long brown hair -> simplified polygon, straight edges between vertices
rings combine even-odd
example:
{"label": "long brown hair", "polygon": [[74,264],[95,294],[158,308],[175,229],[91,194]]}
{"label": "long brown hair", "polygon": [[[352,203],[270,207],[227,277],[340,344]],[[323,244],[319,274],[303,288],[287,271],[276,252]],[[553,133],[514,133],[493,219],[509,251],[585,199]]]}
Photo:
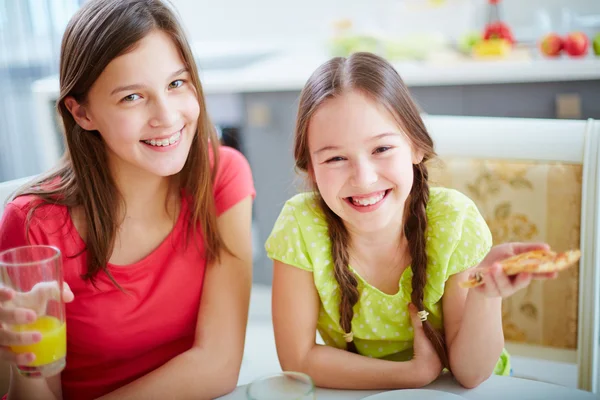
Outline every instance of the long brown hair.
{"label": "long brown hair", "polygon": [[[356,53],[347,58],[336,57],[321,65],[308,80],[301,94],[295,134],[294,152],[296,168],[304,172],[310,172],[311,166],[308,145],[308,127],[311,118],[321,104],[327,100],[341,95],[349,91],[357,91],[375,102],[384,106],[394,117],[398,124],[408,136],[414,149],[420,151],[424,156],[420,163],[413,165],[414,181],[409,195],[404,226],[404,232],[408,241],[413,275],[411,301],[419,310],[423,310],[423,299],[426,277],[427,255],[425,249],[426,242],[425,233],[427,225],[426,208],[429,198],[428,173],[425,163],[435,155],[432,141],[420,116],[419,111],[397,71],[384,59],[370,53]],[[334,275],[340,287],[340,324],[345,333],[351,333],[352,329],[353,308],[359,298],[356,278],[349,268],[349,234],[343,222],[326,204],[318,192],[315,182],[312,183],[319,199],[319,206],[326,218],[332,245],[332,257],[334,261]],[[443,334],[432,327],[426,320],[423,324],[425,333],[435,348],[443,364],[449,366],[447,352]],[[353,341],[346,344],[349,351],[358,352]]]}
{"label": "long brown hair", "polygon": [[65,99],[71,95],[80,103],[85,103],[90,88],[108,64],[115,58],[132,50],[139,41],[155,29],[168,34],[178,48],[189,72],[197,94],[200,110],[197,128],[188,157],[183,168],[173,179],[190,199],[190,208],[186,217],[188,241],[200,228],[203,235],[207,262],[211,263],[217,260],[223,243],[218,232],[212,186],[218,163],[218,140],[213,127],[208,117],[195,61],[183,30],[172,10],[160,0],[90,0],[83,5],[71,19],[63,36],[60,59],[60,94],[57,105],[62,121],[66,150],[58,166],[21,189],[15,195],[34,195],[41,200],[29,212],[29,221],[37,206],[46,203],[63,205],[69,208],[81,207],[84,212],[86,232],[87,270],[83,278],[93,280],[100,271],[105,271],[112,280],[106,265],[112,253],[119,224],[118,215],[123,206],[123,200],[110,173],[105,145],[98,131],[86,131],[77,124],[65,104]]}

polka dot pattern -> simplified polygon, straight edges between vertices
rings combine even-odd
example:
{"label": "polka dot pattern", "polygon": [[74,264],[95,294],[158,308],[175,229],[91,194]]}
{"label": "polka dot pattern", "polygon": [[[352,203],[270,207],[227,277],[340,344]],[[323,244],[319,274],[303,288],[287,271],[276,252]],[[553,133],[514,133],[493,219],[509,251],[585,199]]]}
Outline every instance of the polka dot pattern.
{"label": "polka dot pattern", "polygon": [[[441,302],[445,283],[450,276],[477,265],[489,250],[492,243],[490,231],[472,200],[458,191],[442,188],[430,188],[430,202],[427,207],[428,227],[426,232],[428,263],[426,271],[427,281],[424,291],[424,304],[429,314],[429,320],[435,328],[441,329],[443,325]],[[342,348],[346,346],[339,320],[340,289],[333,272],[334,265],[331,255],[331,245],[324,216],[315,205],[313,193],[301,193],[286,202],[265,245],[269,257],[313,273],[314,282],[321,300],[321,308],[318,318],[318,329],[327,345]],[[412,272],[409,267],[404,271],[398,283],[398,292],[392,295],[386,294],[372,286],[350,267],[357,277],[360,298],[354,309],[354,317],[352,323],[355,344],[361,354],[377,358],[392,357],[399,354],[411,358],[414,335],[407,306],[410,301]]]}

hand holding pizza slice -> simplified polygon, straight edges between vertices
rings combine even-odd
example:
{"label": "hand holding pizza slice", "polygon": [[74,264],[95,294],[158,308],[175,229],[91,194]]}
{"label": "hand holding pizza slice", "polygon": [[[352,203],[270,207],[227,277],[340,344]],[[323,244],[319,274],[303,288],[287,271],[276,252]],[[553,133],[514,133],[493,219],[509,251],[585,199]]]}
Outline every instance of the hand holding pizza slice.
{"label": "hand holding pizza slice", "polygon": [[[563,252],[555,252],[551,250],[546,246],[537,245],[539,248],[522,252],[514,251],[515,255],[511,256],[500,261],[492,262],[494,264],[499,264],[501,270],[505,275],[510,277],[524,273],[535,275],[548,275],[555,274],[574,265],[579,261],[581,254],[580,250],[576,249]],[[461,282],[460,286],[464,288],[474,288],[484,284],[486,272],[484,268],[475,268],[472,272],[468,280]],[[524,244],[507,244],[499,246],[512,246],[516,248]]]}

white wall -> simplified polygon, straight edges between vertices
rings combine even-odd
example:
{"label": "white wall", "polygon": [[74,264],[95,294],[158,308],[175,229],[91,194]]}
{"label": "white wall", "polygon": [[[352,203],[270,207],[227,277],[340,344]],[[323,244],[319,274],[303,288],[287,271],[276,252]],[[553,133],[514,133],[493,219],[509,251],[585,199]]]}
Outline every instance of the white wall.
{"label": "white wall", "polygon": [[330,21],[344,14],[351,14],[360,15],[360,10],[365,9],[366,1],[360,0],[302,0],[298,1],[280,0],[171,0],[179,10],[185,24],[193,40],[248,40],[257,39],[270,40],[276,38],[316,40],[329,34]]}
{"label": "white wall", "polygon": [[[402,5],[426,4],[427,0],[254,0],[171,0],[180,12],[192,40],[210,41],[215,40],[288,40],[292,42],[296,40],[319,41],[331,34],[331,21],[344,17],[355,18],[359,23],[375,25],[381,29],[386,21],[389,28],[400,30],[412,26],[431,27],[450,34],[481,25],[487,16],[487,0],[446,0],[446,7],[441,14],[443,20],[438,20],[434,12],[430,18],[418,19],[414,16],[424,16],[417,11],[400,13],[392,10],[402,9]],[[501,5],[504,17],[517,33],[528,35],[536,20],[536,10],[545,9],[557,30],[562,8],[567,7],[578,13],[600,14],[600,0],[504,0]]]}

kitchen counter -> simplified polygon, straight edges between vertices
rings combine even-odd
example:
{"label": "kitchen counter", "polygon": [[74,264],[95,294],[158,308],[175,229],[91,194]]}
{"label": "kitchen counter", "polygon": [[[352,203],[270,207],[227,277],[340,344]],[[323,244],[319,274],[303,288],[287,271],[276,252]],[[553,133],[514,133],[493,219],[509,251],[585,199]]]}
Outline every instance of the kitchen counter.
{"label": "kitchen counter", "polygon": [[[312,72],[329,57],[324,51],[316,51],[314,46],[290,46],[294,51],[284,51],[282,46],[225,46],[210,44],[194,52],[202,55],[198,62],[209,114],[216,125],[238,127],[243,147],[257,177],[280,173],[279,177],[268,181],[256,180],[257,188],[267,192],[256,201],[257,213],[261,215],[260,240],[270,231],[275,207],[281,196],[289,190],[292,172],[289,137],[294,127],[299,92]],[[449,50],[431,52],[428,61],[393,62],[422,111],[430,114],[549,118],[600,118],[600,58],[590,55],[583,59],[572,59],[565,57],[550,60],[515,49],[510,58],[494,61],[486,61],[469,59]],[[62,153],[63,146],[54,106],[59,90],[58,78],[54,76],[34,82],[32,86],[38,136],[37,140],[40,166],[44,170],[53,166]],[[257,281],[268,282],[270,275],[269,268],[257,268]],[[273,163],[263,172],[261,162],[270,157]],[[564,107],[558,107],[559,102],[566,103]]]}
{"label": "kitchen counter", "polygon": [[[490,84],[533,82],[544,82],[600,80],[600,57],[589,56],[583,59],[572,59],[565,57],[557,59],[534,58],[521,55],[499,60],[473,60],[458,56],[450,51],[440,53],[426,61],[394,62],[395,67],[409,87]],[[227,66],[225,61],[223,69],[216,67],[214,62],[207,60],[207,64],[212,64],[210,68],[203,68],[202,60],[198,63],[205,94],[293,91],[299,91],[311,73],[323,62],[328,59],[328,55],[315,52],[276,52],[259,57],[248,57],[248,63],[238,62],[235,68]],[[58,92],[58,78],[54,76],[35,82],[32,89],[36,93],[53,97]]]}

